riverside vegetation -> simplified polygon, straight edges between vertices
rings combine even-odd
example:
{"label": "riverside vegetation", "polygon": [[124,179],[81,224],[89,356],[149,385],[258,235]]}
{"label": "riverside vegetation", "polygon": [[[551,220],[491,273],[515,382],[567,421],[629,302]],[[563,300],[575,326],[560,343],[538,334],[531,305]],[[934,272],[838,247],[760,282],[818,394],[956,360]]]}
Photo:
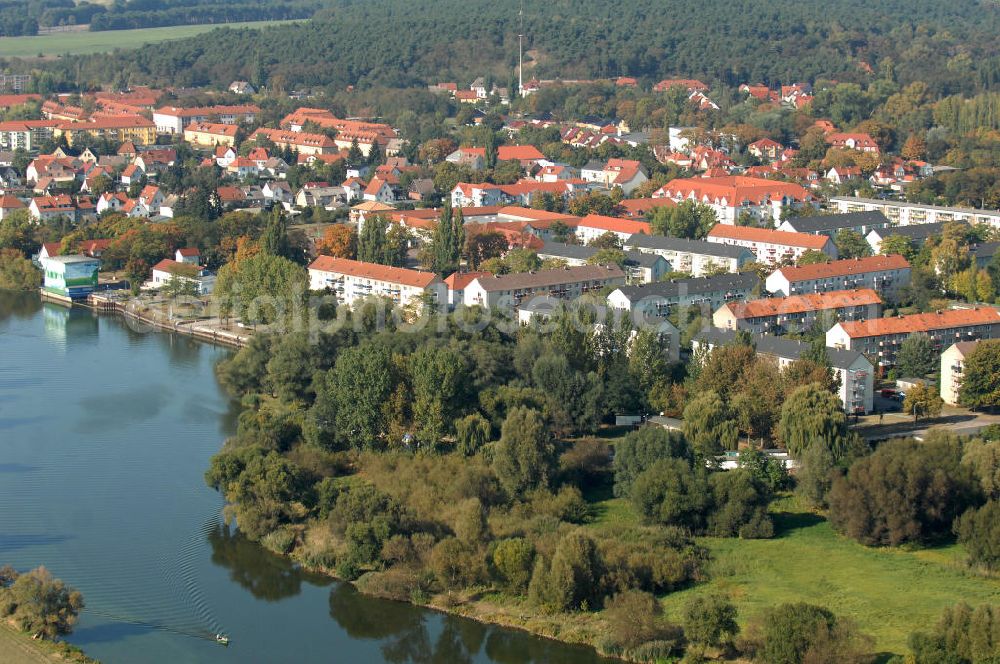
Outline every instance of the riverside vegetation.
{"label": "riverside vegetation", "polygon": [[[869,661],[876,645],[864,625],[789,593],[753,615],[741,615],[714,559],[725,541],[774,538],[776,532],[774,501],[794,488],[781,466],[755,450],[741,451],[738,470],[717,471],[712,460],[726,447],[734,448],[742,430],[729,407],[749,378],[762,372],[742,342],[723,348],[687,367],[667,361],[653,331],[632,332],[610,320],[594,334],[578,329],[564,310],[546,335],[532,326],[505,333],[492,324],[472,333],[453,322],[441,331],[379,327],[373,302],[346,314],[349,324],[311,339],[304,333],[261,336],[217,367],[221,384],[243,404],[236,434],[213,459],[205,480],[225,495],[245,537],[355,584],[365,593],[432,606],[564,640],[591,644],[603,653],[641,662],[681,657],[749,657],[765,662]],[[996,528],[980,528],[995,512],[999,442],[934,436],[924,444],[894,440],[873,453],[847,431],[822,355],[772,375],[779,410],[757,413],[769,435],[783,444],[804,464],[794,489],[816,514],[827,513],[836,531],[865,545],[917,547],[960,540],[969,554],[966,574],[990,574],[997,566]],[[939,628],[925,629],[934,616],[909,625],[915,662],[987,662],[1000,642],[995,608],[949,607]],[[681,395],[685,432],[648,427],[622,435],[604,424],[613,413],[643,412],[672,390]],[[480,312],[467,309],[455,319],[473,323]],[[990,579],[980,600],[999,597]],[[919,588],[906,588],[919,605],[925,598]]]}

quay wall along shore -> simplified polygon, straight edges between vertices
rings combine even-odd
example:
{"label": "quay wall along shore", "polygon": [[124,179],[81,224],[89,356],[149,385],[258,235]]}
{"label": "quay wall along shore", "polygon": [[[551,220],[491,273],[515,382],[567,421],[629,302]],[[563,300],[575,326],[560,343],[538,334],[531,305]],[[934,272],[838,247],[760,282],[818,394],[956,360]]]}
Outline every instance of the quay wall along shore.
{"label": "quay wall along shore", "polygon": [[227,346],[238,349],[247,345],[253,333],[247,330],[236,331],[232,322],[214,318],[194,320],[187,320],[175,318],[149,304],[145,304],[135,299],[121,296],[122,291],[109,291],[89,294],[85,300],[73,300],[53,294],[43,289],[41,293],[42,299],[68,306],[79,305],[100,313],[121,316],[134,331],[145,332],[157,330],[191,337],[203,341]]}

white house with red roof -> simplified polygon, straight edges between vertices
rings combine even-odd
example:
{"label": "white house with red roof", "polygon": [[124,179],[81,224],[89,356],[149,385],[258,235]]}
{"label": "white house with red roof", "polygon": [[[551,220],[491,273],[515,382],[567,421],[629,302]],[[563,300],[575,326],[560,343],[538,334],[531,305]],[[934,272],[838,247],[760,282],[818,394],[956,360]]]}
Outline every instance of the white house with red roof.
{"label": "white house with red roof", "polygon": [[825,179],[835,184],[841,184],[861,178],[861,168],[854,166],[852,167],[844,166],[838,167],[831,167],[825,175]]}
{"label": "white house with red roof", "polygon": [[447,298],[440,292],[444,287],[439,277],[433,273],[321,255],[308,266],[311,290],[329,290],[334,292],[339,300],[350,304],[373,296],[387,298],[402,307],[417,302],[426,296],[435,297],[442,301]]}
{"label": "white house with red roof", "polygon": [[868,133],[859,133],[833,132],[826,135],[825,139],[827,143],[836,148],[849,149],[878,154],[880,151],[877,143]]}
{"label": "white house with red roof", "polygon": [[200,251],[194,247],[184,247],[176,250],[174,260],[179,263],[183,263],[196,265],[200,265]]}
{"label": "white house with red roof", "polygon": [[452,207],[484,207],[502,205],[511,201],[500,186],[487,183],[476,184],[470,183],[458,183],[451,193]]}
{"label": "white house with red roof", "polygon": [[772,161],[777,160],[784,150],[783,145],[769,138],[763,138],[748,145],[747,148],[748,153],[760,159],[764,159]]}
{"label": "white house with red roof", "polygon": [[447,289],[448,307],[453,308],[464,303],[464,294],[466,287],[478,278],[492,277],[492,273],[484,271],[456,272],[456,271],[444,279],[444,284]]}
{"label": "white house with red roof", "polygon": [[788,261],[796,261],[807,251],[819,251],[834,259],[837,259],[837,249],[832,239],[825,235],[818,235],[790,232],[743,226],[733,226],[720,224],[713,227],[706,238],[708,242],[744,247],[756,254],[758,262],[773,266]]}
{"label": "white house with red roof", "polygon": [[231,146],[219,146],[215,148],[214,155],[216,164],[221,168],[227,168],[238,156],[237,151]]}
{"label": "white house with red roof", "polygon": [[613,217],[595,214],[588,214],[579,221],[575,230],[576,236],[583,244],[588,244],[608,233],[614,234],[622,244],[631,236],[639,234],[652,235],[652,230],[650,224],[643,221]]}
{"label": "white house with red roof", "polygon": [[195,288],[198,295],[206,295],[211,293],[214,287],[216,276],[195,263],[183,262],[170,259],[163,259],[152,268],[152,278],[149,286],[156,289],[162,288],[174,281],[178,280],[192,284]]}
{"label": "white house with red roof", "polygon": [[19,210],[25,209],[28,206],[15,196],[7,194],[0,197],[0,220],[2,220],[11,214]]}
{"label": "white house with red roof", "polygon": [[742,176],[726,176],[720,177],[680,178],[671,181],[652,194],[652,198],[668,198],[678,203],[689,200],[706,205],[712,208],[721,224],[734,225],[745,214],[761,220],[779,219],[784,208],[799,209],[807,205],[819,206],[813,194],[798,184],[783,182],[775,180]]}

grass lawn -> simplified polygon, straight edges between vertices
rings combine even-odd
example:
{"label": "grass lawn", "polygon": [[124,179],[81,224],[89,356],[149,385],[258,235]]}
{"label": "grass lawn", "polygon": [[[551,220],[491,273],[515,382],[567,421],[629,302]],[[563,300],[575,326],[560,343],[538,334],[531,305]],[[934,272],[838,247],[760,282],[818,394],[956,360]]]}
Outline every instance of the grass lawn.
{"label": "grass lawn", "polygon": [[61,33],[33,36],[9,37],[0,37],[0,57],[36,57],[40,54],[45,56],[85,54],[107,52],[117,49],[135,48],[147,44],[195,36],[220,27],[262,27],[296,21],[261,21],[218,24],[185,25],[140,29],[91,32],[87,31]]}
{"label": "grass lawn", "polygon": [[[826,606],[837,614],[854,618],[865,632],[875,637],[877,651],[907,653],[906,641],[910,632],[933,625],[944,608],[963,600],[974,606],[983,603],[1000,604],[1000,579],[987,579],[965,572],[961,564],[963,553],[957,545],[921,550],[870,549],[835,533],[825,519],[804,509],[791,496],[772,503],[778,535],[772,540],[746,540],[722,538],[698,538],[712,553],[708,581],[662,599],[667,615],[678,621],[684,603],[693,595],[719,593],[727,595],[739,607],[741,624],[767,607],[782,603],[801,601]],[[638,520],[626,500],[609,498],[595,503],[594,528],[611,528]]]}
{"label": "grass lawn", "polygon": [[0,660],[6,664],[50,664],[54,662],[94,662],[75,649],[62,642],[53,642],[34,640],[27,634],[19,632],[4,621],[0,621]]}

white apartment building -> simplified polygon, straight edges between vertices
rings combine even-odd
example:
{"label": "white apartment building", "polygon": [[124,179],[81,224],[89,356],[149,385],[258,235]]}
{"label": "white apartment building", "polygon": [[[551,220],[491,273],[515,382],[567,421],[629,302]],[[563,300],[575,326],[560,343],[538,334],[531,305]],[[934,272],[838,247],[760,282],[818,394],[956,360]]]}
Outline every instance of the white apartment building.
{"label": "white apartment building", "polygon": [[968,309],[952,309],[929,313],[838,323],[826,333],[826,346],[833,348],[848,349],[862,352],[883,366],[894,366],[900,345],[911,334],[924,333],[928,335],[939,352],[954,343],[984,339],[994,339],[1000,337],[1000,312],[992,307],[975,307]]}
{"label": "white apartment building", "polygon": [[491,308],[500,306],[519,307],[535,296],[546,296],[564,300],[572,300],[586,293],[600,290],[608,286],[623,286],[626,281],[626,273],[619,266],[586,265],[557,269],[479,277],[464,288],[464,305],[469,306],[480,306]]}
{"label": "white apartment building", "polygon": [[400,306],[406,306],[417,301],[429,294],[437,299],[443,289],[443,285],[437,274],[327,256],[320,256],[309,266],[310,286],[312,290],[329,290],[335,293],[339,301],[350,304],[371,296],[388,298]]}
{"label": "white apartment building", "polygon": [[902,226],[917,224],[958,221],[964,221],[970,224],[984,223],[996,228],[1000,228],[1000,211],[928,205],[895,201],[845,196],[831,197],[829,203],[841,212],[881,211],[893,225]]}
{"label": "white apartment building", "polygon": [[911,266],[902,255],[881,256],[847,259],[812,265],[782,267],[770,274],[765,281],[766,290],[772,294],[790,295],[862,288],[872,289],[884,296],[893,295],[910,282]]}
{"label": "white apartment building", "polygon": [[779,231],[754,227],[718,225],[712,228],[706,239],[710,242],[745,247],[754,253],[758,262],[773,266],[786,261],[797,260],[807,251],[818,251],[832,258],[837,259],[837,248],[829,236]]}
{"label": "white apartment building", "polygon": [[660,255],[669,263],[674,271],[689,273],[695,277],[700,277],[709,272],[715,272],[721,269],[731,273],[738,272],[743,265],[755,261],[756,257],[749,249],[715,243],[664,236],[655,236],[644,234],[637,234],[629,237],[623,244],[624,249],[628,250]]}

